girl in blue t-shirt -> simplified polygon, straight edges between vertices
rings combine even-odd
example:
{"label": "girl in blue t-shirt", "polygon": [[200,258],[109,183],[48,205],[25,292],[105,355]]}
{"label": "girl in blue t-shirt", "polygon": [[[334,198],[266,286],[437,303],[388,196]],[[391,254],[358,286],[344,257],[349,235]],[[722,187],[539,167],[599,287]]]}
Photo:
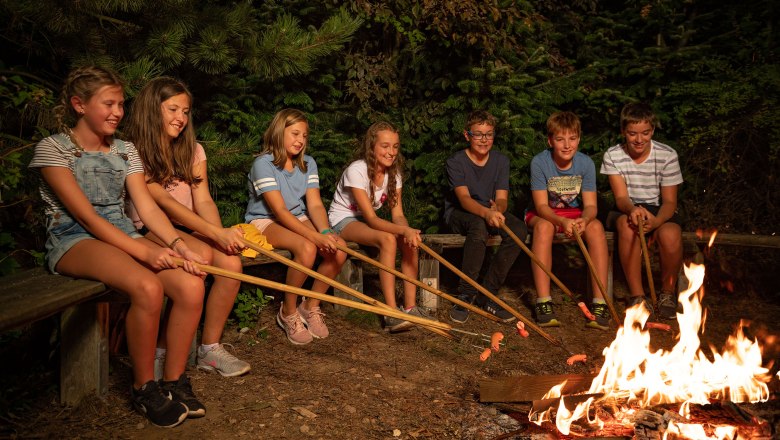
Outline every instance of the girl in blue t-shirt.
{"label": "girl in blue t-shirt", "polygon": [[[346,245],[344,241],[330,229],[327,213],[320,196],[319,181],[316,164],[312,157],[305,154],[308,137],[308,122],[304,113],[294,109],[283,109],[275,115],[264,135],[264,146],[261,155],[256,158],[248,176],[249,198],[245,220],[265,235],[272,247],[290,250],[296,263],[312,268],[318,252],[323,259],[317,270],[321,274],[332,279],[338,274],[347,257],[345,253],[337,250],[336,244]],[[299,345],[311,342],[313,338],[326,338],[329,333],[318,300],[310,298],[297,304],[298,295],[286,293],[276,321],[285,331],[289,341]],[[287,273],[285,284],[295,287],[301,287],[308,276],[300,271],[290,268]],[[310,290],[324,294],[329,286],[321,281],[315,280]]]}

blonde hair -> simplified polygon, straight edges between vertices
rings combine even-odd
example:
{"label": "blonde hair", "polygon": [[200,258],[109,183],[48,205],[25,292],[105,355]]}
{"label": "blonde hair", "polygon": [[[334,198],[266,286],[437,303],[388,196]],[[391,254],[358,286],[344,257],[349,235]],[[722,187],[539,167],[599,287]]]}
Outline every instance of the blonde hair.
{"label": "blonde hair", "polygon": [[95,66],[85,66],[74,69],[70,72],[62,88],[60,102],[54,109],[55,116],[59,130],[67,132],[70,128],[75,126],[83,115],[78,113],[73,107],[70,101],[72,97],[78,97],[84,102],[88,102],[103,86],[116,86],[123,87],[124,84],[120,76],[111,70],[106,68]]}
{"label": "blonde hair", "polygon": [[[273,164],[279,168],[283,167],[287,157],[287,155],[284,145],[284,133],[285,129],[299,122],[305,122],[308,126],[308,121],[305,114],[301,110],[287,108],[277,112],[264,134],[264,145],[261,154],[271,154],[273,157]],[[306,172],[307,168],[304,159],[304,155],[308,146],[308,139],[300,153],[293,158],[293,165],[298,167],[301,171]]]}
{"label": "blonde hair", "polygon": [[[362,159],[366,162],[370,188],[369,195],[372,207],[375,201],[374,186],[374,178],[376,174],[376,157],[374,153],[374,147],[378,140],[378,134],[383,131],[388,131],[398,134],[397,128],[389,122],[384,121],[380,121],[371,125],[368,129],[361,145],[359,145],[355,153],[353,161]],[[399,151],[392,166],[385,170],[388,176],[387,193],[386,205],[391,208],[395,207],[399,200],[396,200],[397,192],[395,191],[398,177],[403,175],[404,163],[403,157]]]}
{"label": "blonde hair", "polygon": [[168,142],[163,124],[162,103],[175,96],[185,93],[192,107],[193,98],[191,93],[181,81],[168,77],[159,77],[148,82],[135,97],[126,129],[124,133],[127,139],[135,144],[144,165],[147,181],[157,183],[165,186],[177,178],[190,185],[196,185],[202,181],[202,177],[194,175],[193,165],[196,143],[194,128],[190,119],[178,137]]}
{"label": "blonde hair", "polygon": [[569,131],[576,133],[579,137],[581,134],[581,123],[579,118],[572,112],[567,111],[563,112],[556,112],[551,115],[546,122],[547,134],[550,139],[557,133],[561,133]]}

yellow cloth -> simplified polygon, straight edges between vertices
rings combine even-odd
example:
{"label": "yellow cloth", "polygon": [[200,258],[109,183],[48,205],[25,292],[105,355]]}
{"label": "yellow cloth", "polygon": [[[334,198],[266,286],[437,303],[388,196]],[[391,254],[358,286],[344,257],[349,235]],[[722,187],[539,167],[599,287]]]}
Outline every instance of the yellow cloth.
{"label": "yellow cloth", "polygon": [[[268,242],[266,237],[261,234],[259,230],[250,224],[243,223],[232,226],[242,230],[246,240],[251,242],[266,250],[273,250],[273,246]],[[254,258],[259,254],[255,249],[247,248],[242,251],[242,256],[249,258]]]}

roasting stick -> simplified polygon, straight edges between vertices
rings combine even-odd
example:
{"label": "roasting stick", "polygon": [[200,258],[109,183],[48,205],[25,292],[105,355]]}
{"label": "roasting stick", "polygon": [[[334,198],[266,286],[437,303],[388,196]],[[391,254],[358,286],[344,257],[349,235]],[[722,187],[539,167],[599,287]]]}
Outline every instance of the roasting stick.
{"label": "roasting stick", "polygon": [[592,277],[596,280],[599,288],[605,301],[616,324],[620,325],[621,321],[612,302],[612,300],[608,295],[606,290],[601,280],[597,274],[593,262],[577,228],[574,228],[574,235],[586,261]]}
{"label": "roasting stick", "polygon": [[427,285],[420,281],[410,277],[395,269],[387,266],[348,247],[339,244],[335,244],[338,249],[354,257],[372,265],[380,269],[390,273],[403,280],[411,283],[434,294],[461,306],[471,311],[496,322],[500,322],[500,319],[489,313],[481,309],[463,301],[444,292]]}
{"label": "roasting stick", "polygon": [[[505,223],[501,223],[501,227],[515,242],[531,259],[536,264],[541,268],[560,289],[574,301],[577,302],[573,294],[543,263],[511,230]],[[578,304],[580,309],[589,321],[594,319],[584,303],[580,302]],[[618,324],[621,320],[617,320]]]}
{"label": "roasting stick", "polygon": [[[287,266],[306,274],[331,286],[347,293],[354,297],[372,305],[380,308],[396,310],[388,305],[373,298],[369,297],[354,289],[319,273],[296,262],[264,248],[246,239],[241,238],[244,245],[254,250]],[[430,327],[425,327],[433,332],[453,340],[454,336],[445,331]]]}
{"label": "roasting stick", "polygon": [[433,250],[423,243],[419,243],[419,247],[450,270],[487,297],[509,312],[518,319],[526,324],[530,328],[555,345],[559,346],[561,342],[551,336],[530,320],[479,284],[457,268]]}
{"label": "roasting stick", "polygon": [[[308,290],[244,274],[231,271],[208,265],[195,263],[193,262],[194,265],[204,272],[214,275],[221,276],[253,284],[259,286],[294,294],[349,307],[356,309],[401,319],[431,328],[443,330],[450,330],[452,327],[448,324],[441,322],[410,315],[394,308],[383,308],[324,294],[318,293]],[[179,266],[184,266],[184,261],[182,258],[174,257],[172,261]]]}
{"label": "roasting stick", "polygon": [[646,240],[644,233],[645,228],[644,225],[644,221],[642,217],[639,217],[639,234],[638,232],[642,252],[643,254],[648,282],[653,307],[656,307],[656,296],[653,279],[651,266],[650,259],[647,247]]}

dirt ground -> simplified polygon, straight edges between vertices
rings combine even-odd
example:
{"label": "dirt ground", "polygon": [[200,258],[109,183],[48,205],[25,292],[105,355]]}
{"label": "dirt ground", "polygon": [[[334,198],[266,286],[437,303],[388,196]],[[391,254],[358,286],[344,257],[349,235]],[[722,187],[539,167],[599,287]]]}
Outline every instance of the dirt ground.
{"label": "dirt ground", "polygon": [[[545,329],[572,352],[588,354],[588,364],[566,365],[567,352],[534,333],[526,340],[515,333],[513,325],[492,323],[473,314],[461,328],[471,332],[489,334],[501,330],[506,336],[506,345],[486,362],[479,361],[479,353],[489,344],[469,335],[457,343],[418,328],[395,336],[382,331],[378,318],[361,313],[337,314],[329,307],[325,307],[331,337],[303,346],[292,346],[273,321],[278,302],[263,310],[255,327],[243,335],[234,324],[225,330],[224,342],[233,344],[236,354],[252,364],[251,374],[232,379],[192,369],[188,370],[194,389],[208,409],[206,418],[189,420],[172,430],[154,427],[132,409],[128,397],[130,374],[127,357],[120,355],[111,358],[110,392],[106,399],[91,398],[72,408],[58,404],[56,348],[49,344],[50,332],[33,329],[22,336],[2,335],[0,351],[3,355],[0,403],[0,438],[251,438],[274,439],[454,439],[547,438],[546,433],[523,419],[528,404],[483,404],[479,402],[479,379],[509,376],[597,372],[603,360],[601,352],[614,338],[616,329],[604,331],[586,328],[578,307],[555,288],[552,295],[564,327]],[[705,305],[710,311],[703,345],[721,346],[740,318],[751,318],[754,329],[763,328],[767,335],[780,335],[780,307],[776,292],[731,293],[717,282],[708,282]],[[532,288],[527,259],[520,257],[500,296],[529,318]],[[769,421],[777,432],[780,414],[775,383],[771,402],[741,406]],[[586,270],[582,267],[555,270],[574,292],[586,292]],[[674,345],[674,333],[652,330],[653,346],[666,349]],[[616,306],[622,313],[625,289],[616,266]],[[376,289],[376,274],[366,270],[367,293]],[[455,279],[449,274],[442,280],[445,290],[455,292]],[[437,316],[448,323],[449,304],[445,303]],[[777,347],[764,353],[767,360],[778,360]],[[501,435],[526,428],[523,432],[506,438]]]}

